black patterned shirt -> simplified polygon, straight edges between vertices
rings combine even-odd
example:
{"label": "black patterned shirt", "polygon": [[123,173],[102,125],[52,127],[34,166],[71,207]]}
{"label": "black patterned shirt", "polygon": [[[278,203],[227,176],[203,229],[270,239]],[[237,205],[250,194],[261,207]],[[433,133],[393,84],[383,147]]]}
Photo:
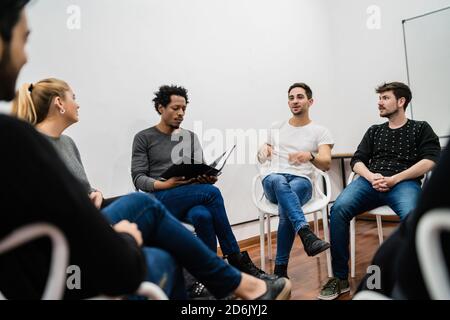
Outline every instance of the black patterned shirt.
{"label": "black patterned shirt", "polygon": [[351,161],[352,169],[356,163],[363,162],[372,173],[379,173],[385,176],[392,176],[406,170],[421,160],[426,159],[437,162],[440,154],[440,146],[439,139],[429,124],[424,121],[420,121],[408,120],[406,124],[400,128],[394,129],[389,128],[388,122],[380,125],[374,125],[369,128],[358,147]]}

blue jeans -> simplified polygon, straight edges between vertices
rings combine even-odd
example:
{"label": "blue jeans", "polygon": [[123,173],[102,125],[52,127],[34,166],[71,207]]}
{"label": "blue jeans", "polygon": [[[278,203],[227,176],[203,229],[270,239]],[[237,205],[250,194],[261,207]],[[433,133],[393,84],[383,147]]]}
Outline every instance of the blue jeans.
{"label": "blue jeans", "polygon": [[350,222],[355,216],[380,206],[388,205],[400,218],[402,222],[415,207],[421,192],[421,187],[419,182],[410,180],[401,182],[388,192],[384,193],[376,191],[368,181],[364,177],[359,177],[354,181],[339,195],[331,209],[331,218],[330,229],[332,264],[334,275],[341,279],[347,279],[348,275],[349,245],[349,226]]}
{"label": "blue jeans", "polygon": [[[135,193],[122,197],[101,211],[112,225],[122,220],[127,220],[137,224],[142,234],[145,246],[143,250],[148,264],[148,274],[146,279],[157,284],[163,284],[163,288],[170,298],[183,300],[186,296],[181,270],[173,262],[185,268],[208,288],[212,294],[219,298],[224,297],[232,292],[239,286],[241,279],[240,272],[226,263],[208,248],[203,242],[198,239],[177,220],[168,211],[160,202],[147,194],[141,193]],[[161,249],[165,253],[145,248],[150,247]]]}
{"label": "blue jeans", "polygon": [[286,174],[272,174],[263,179],[263,187],[267,199],[273,203],[278,204],[279,212],[279,223],[277,237],[277,246],[276,265],[287,265],[289,261],[289,256],[297,233],[303,226],[308,225],[302,209],[302,206],[310,200],[312,195],[312,184],[307,178]]}
{"label": "blue jeans", "polygon": [[165,205],[168,210],[179,220],[193,223],[198,237],[214,252],[217,252],[217,248],[216,235],[222,251],[224,255],[228,255],[240,252],[239,246],[233,233],[225,210],[224,203],[220,190],[215,186],[208,184],[198,184],[177,187],[172,189],[159,191],[152,194]]}
{"label": "blue jeans", "polygon": [[185,219],[179,218],[195,227],[196,234],[213,252],[217,252],[218,243],[214,225],[213,217],[210,211],[203,205],[199,205],[189,209],[184,218]]}
{"label": "blue jeans", "polygon": [[158,248],[152,247],[143,247],[143,252],[148,268],[146,280],[147,281],[157,284],[166,294],[171,300],[186,300],[187,298],[184,282],[184,278],[182,270],[175,258],[170,254],[168,252]]}

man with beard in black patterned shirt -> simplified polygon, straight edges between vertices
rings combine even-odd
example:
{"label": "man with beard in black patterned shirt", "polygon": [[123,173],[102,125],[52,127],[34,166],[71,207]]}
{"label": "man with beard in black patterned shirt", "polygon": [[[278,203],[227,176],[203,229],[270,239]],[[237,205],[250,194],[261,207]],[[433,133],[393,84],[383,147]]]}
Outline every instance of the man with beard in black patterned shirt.
{"label": "man with beard in black patterned shirt", "polygon": [[388,122],[370,127],[363,138],[351,161],[352,170],[359,175],[339,196],[331,209],[331,221],[330,226],[332,263],[334,276],[325,284],[320,293],[319,299],[330,300],[337,298],[342,293],[349,292],[348,271],[349,247],[349,224],[354,217],[362,213],[381,206],[387,205],[403,220],[415,207],[421,191],[421,180],[426,173],[430,171],[438,160],[441,148],[437,136],[427,122],[410,120],[406,116],[405,111],[412,98],[411,90],[406,84],[396,82],[382,84],[375,90],[379,95],[378,107],[381,117],[388,118]]}

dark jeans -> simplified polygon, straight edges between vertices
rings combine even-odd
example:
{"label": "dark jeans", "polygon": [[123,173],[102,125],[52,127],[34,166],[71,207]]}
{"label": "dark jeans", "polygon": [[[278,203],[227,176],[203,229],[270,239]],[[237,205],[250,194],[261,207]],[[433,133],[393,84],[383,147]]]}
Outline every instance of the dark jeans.
{"label": "dark jeans", "polygon": [[103,199],[102,206],[101,204],[101,209],[103,209],[110,205],[117,200],[121,198],[121,196],[116,197]]}
{"label": "dark jeans", "polygon": [[339,196],[331,209],[331,221],[330,225],[332,266],[334,275],[341,279],[347,279],[348,275],[349,245],[349,226],[350,222],[355,216],[380,206],[387,205],[403,220],[415,207],[421,191],[421,187],[419,182],[410,180],[399,183],[390,191],[386,193],[376,191],[368,181],[364,177],[359,177],[348,186]]}
{"label": "dark jeans", "polygon": [[297,233],[303,226],[308,225],[302,209],[302,207],[311,199],[312,193],[312,184],[307,178],[286,174],[272,174],[263,179],[263,187],[267,199],[273,203],[278,204],[279,214],[279,223],[277,237],[277,246],[276,265],[288,265],[290,253]]}
{"label": "dark jeans", "polygon": [[[124,219],[137,224],[142,234],[144,242],[144,252],[148,263],[148,273],[147,280],[160,284],[163,282],[163,287],[170,297],[175,299],[186,298],[181,269],[175,266],[177,264],[182,266],[203,283],[218,298],[224,297],[234,291],[240,283],[241,279],[240,272],[226,263],[214,253],[206,247],[204,243],[198,239],[175,219],[160,202],[147,194],[141,193],[135,193],[122,197],[103,210],[104,214],[112,225]],[[145,247],[152,247],[164,250],[165,254]],[[151,256],[156,252],[159,257]],[[154,260],[159,260],[156,264]]]}
{"label": "dark jeans", "polygon": [[223,254],[227,255],[240,252],[239,246],[233,233],[225,210],[224,203],[220,190],[215,186],[207,184],[190,185],[182,186],[168,190],[159,191],[152,194],[177,218],[182,221],[187,221],[193,224],[196,230],[197,235],[213,252],[217,252],[217,248],[216,235],[219,242]]}

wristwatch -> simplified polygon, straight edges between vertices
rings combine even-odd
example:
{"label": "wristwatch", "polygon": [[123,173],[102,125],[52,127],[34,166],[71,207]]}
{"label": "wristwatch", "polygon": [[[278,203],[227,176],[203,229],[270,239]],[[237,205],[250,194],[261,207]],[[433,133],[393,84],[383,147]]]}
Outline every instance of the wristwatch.
{"label": "wristwatch", "polygon": [[314,161],[316,157],[313,152],[310,152],[312,159],[311,158],[310,162]]}

